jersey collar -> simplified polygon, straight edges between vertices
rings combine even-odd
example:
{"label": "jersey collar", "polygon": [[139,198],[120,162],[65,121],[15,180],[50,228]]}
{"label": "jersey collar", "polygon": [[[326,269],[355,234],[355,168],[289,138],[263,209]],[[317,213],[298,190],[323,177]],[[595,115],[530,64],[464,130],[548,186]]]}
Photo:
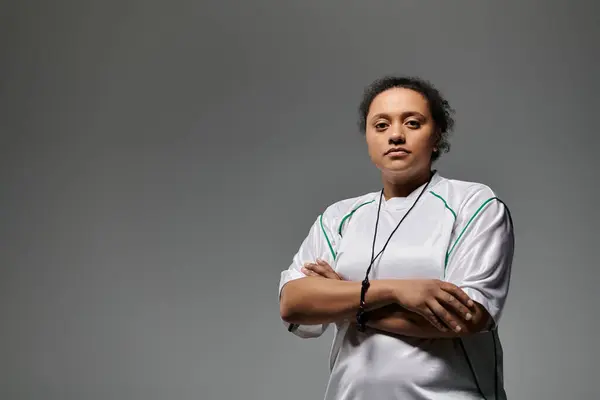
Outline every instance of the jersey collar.
{"label": "jersey collar", "polygon": [[[418,197],[421,192],[427,183],[425,183],[416,189],[406,197],[393,197],[386,201],[383,197],[382,200],[382,206],[387,209],[395,211],[400,211],[409,208],[414,202]],[[432,178],[427,190],[431,189],[436,185],[443,179],[435,169],[434,169]],[[425,194],[420,198],[422,199]]]}

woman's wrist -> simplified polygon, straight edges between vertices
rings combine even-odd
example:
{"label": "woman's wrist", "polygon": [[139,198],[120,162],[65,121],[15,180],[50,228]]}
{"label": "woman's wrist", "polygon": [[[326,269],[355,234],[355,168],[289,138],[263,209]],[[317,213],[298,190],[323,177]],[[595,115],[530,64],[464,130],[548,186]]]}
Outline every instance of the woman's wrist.
{"label": "woman's wrist", "polygon": [[[394,284],[398,284],[397,280],[383,279],[385,280],[376,280],[370,281],[370,286],[366,298],[366,306],[367,310],[370,310],[391,304],[397,303],[398,301]],[[370,303],[373,307],[370,307]]]}

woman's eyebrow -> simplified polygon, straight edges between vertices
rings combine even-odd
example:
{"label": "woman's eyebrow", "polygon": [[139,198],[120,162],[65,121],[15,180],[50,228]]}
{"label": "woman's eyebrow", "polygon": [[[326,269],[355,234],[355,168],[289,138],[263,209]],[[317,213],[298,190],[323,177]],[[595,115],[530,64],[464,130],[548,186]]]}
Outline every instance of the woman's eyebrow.
{"label": "woman's eyebrow", "polygon": [[[427,117],[420,112],[415,110],[410,110],[412,111],[407,111],[403,112],[400,114],[402,118],[405,118],[409,116],[418,116],[422,118],[426,118]],[[376,119],[384,117],[385,118],[389,118],[390,114],[389,113],[381,112],[383,113],[378,113],[374,115],[370,118],[370,121],[376,120]]]}

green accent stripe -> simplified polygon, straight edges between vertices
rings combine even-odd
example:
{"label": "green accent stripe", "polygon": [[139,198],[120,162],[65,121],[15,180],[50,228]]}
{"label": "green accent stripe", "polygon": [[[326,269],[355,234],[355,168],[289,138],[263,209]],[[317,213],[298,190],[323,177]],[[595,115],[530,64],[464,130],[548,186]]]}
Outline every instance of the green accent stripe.
{"label": "green accent stripe", "polygon": [[[447,266],[449,257],[452,252],[472,222],[487,204],[496,199],[497,199],[497,197],[493,197],[488,199],[481,205],[470,219],[466,225],[463,229],[460,234],[451,248],[447,253],[445,263],[445,269]],[[445,272],[444,270],[444,274],[445,276]]]}
{"label": "green accent stripe", "polygon": [[344,216],[340,223],[338,230],[338,233],[341,237],[342,233],[342,229],[343,225],[347,219],[351,217],[358,209],[366,205],[374,202],[376,200],[371,200],[371,201],[363,203],[359,205],[351,211],[351,212]]}
{"label": "green accent stripe", "polygon": [[323,215],[321,214],[319,218],[320,220],[320,225],[326,240],[333,257],[334,261],[336,258],[336,254],[334,250],[330,240],[328,237],[323,224]]}
{"label": "green accent stripe", "polygon": [[455,220],[456,220],[457,216],[454,210],[449,206],[444,198],[443,198],[438,194],[432,191],[430,191],[430,193],[442,201],[447,209],[451,212]]}

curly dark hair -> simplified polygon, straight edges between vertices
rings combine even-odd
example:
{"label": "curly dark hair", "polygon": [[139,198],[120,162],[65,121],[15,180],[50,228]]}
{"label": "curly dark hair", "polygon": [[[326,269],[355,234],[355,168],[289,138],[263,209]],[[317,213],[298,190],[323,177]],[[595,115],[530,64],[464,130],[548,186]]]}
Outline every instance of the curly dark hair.
{"label": "curly dark hair", "polygon": [[450,107],[449,103],[431,83],[421,78],[408,76],[386,76],[376,80],[365,88],[359,107],[359,119],[358,123],[360,131],[364,134],[366,133],[366,119],[372,102],[377,95],[389,89],[396,88],[405,88],[413,90],[421,94],[427,99],[434,122],[438,131],[439,137],[436,147],[440,150],[432,154],[432,161],[437,160],[443,152],[448,152],[450,149],[449,136],[454,126],[454,120],[452,117],[454,110]]}

